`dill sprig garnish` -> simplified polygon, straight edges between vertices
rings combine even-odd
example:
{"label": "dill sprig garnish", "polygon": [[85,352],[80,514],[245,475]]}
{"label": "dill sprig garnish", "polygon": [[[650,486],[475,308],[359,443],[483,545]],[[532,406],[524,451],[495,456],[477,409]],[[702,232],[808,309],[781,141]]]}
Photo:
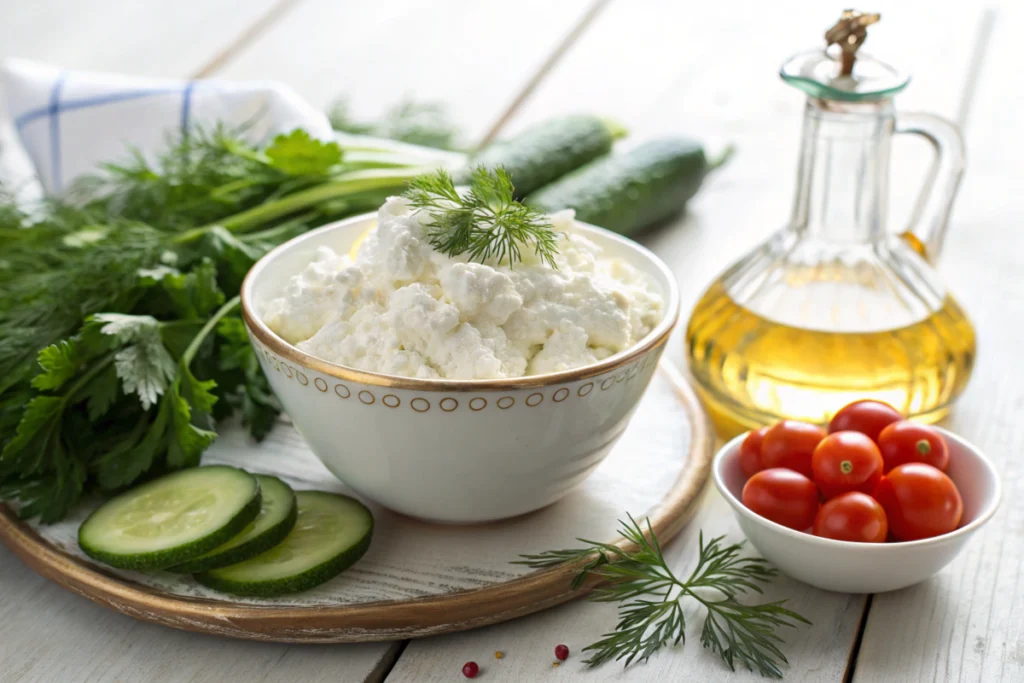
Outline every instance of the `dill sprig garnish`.
{"label": "dill sprig garnish", "polygon": [[554,268],[558,239],[551,223],[542,213],[515,200],[513,184],[507,172],[500,167],[492,171],[479,166],[473,171],[468,191],[461,193],[456,190],[451,174],[442,169],[411,180],[405,196],[415,208],[426,211],[432,220],[427,230],[430,244],[439,252],[452,256],[466,254],[471,261],[483,262],[492,258],[499,262],[507,262],[510,267],[522,260],[521,246],[530,246],[541,260]]}
{"label": "dill sprig garnish", "polygon": [[583,563],[571,584],[576,590],[590,577],[601,580],[602,584],[591,593],[590,598],[599,602],[618,603],[619,619],[615,629],[583,650],[591,654],[585,663],[596,667],[610,660],[625,660],[626,667],[635,661],[645,661],[663,646],[685,643],[686,616],[683,606],[684,599],[693,599],[707,611],[700,639],[704,647],[718,654],[731,670],[738,664],[769,677],[782,678],[781,664],[788,663],[780,648],[783,639],[776,633],[780,627],[795,627],[798,623],[811,624],[806,618],[783,607],[785,600],[748,606],[737,599],[749,592],[762,593],[761,584],[769,582],[777,573],[764,559],[739,555],[743,544],[725,544],[723,535],[705,543],[701,532],[699,542],[699,556],[696,566],[685,580],[679,579],[670,568],[648,520],[647,534],[630,515],[619,533],[636,549],[622,549],[615,545],[580,539],[587,547],[544,552],[536,555],[525,555],[516,563],[535,568],[551,567],[565,563]]}

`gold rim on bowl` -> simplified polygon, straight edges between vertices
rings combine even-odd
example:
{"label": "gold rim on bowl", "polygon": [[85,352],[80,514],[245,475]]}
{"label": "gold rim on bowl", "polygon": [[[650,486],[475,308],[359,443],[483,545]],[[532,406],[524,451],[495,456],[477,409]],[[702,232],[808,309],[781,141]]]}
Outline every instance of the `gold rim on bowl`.
{"label": "gold rim on bowl", "polygon": [[277,355],[307,368],[337,379],[374,386],[400,389],[434,391],[498,391],[546,386],[577,381],[601,375],[621,367],[664,344],[678,321],[680,304],[678,286],[669,268],[650,251],[633,241],[599,227],[576,221],[576,225],[599,232],[603,237],[639,253],[658,269],[667,284],[668,301],[665,315],[650,333],[633,346],[597,363],[566,371],[510,379],[482,380],[421,379],[359,370],[327,361],[303,352],[274,333],[253,310],[250,303],[253,284],[270,262],[280,254],[321,233],[375,217],[376,213],[368,213],[325,225],[285,242],[263,256],[249,271],[242,284],[240,295],[243,320],[253,336]]}

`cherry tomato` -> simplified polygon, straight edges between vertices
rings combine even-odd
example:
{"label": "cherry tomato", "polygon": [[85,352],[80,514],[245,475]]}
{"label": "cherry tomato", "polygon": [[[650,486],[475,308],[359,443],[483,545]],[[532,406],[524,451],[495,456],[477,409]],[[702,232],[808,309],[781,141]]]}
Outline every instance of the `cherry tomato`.
{"label": "cherry tomato", "polygon": [[963,502],[955,485],[949,477],[933,466],[921,463],[909,463],[896,467],[884,475],[874,493],[875,499],[885,508],[891,534],[903,542],[933,537],[953,531],[960,525],[963,509]]}
{"label": "cherry tomato", "polygon": [[840,409],[833,417],[828,428],[829,433],[844,431],[853,431],[860,432],[877,442],[879,435],[883,428],[892,423],[903,419],[902,414],[889,404],[879,401],[866,399],[853,402]]}
{"label": "cherry tomato", "polygon": [[772,521],[796,530],[804,530],[812,525],[819,506],[819,500],[817,488],[809,478],[790,469],[772,468],[757,473],[748,480],[742,491],[742,502],[750,510]]}
{"label": "cherry tomato", "polygon": [[949,452],[947,442],[939,432],[928,426],[904,420],[893,423],[884,428],[878,438],[878,446],[883,458],[886,473],[897,466],[911,462],[920,462],[931,465],[942,471],[947,469],[949,462]]}
{"label": "cherry tomato", "polygon": [[766,426],[750,432],[742,443],[740,451],[740,460],[741,466],[744,472],[748,477],[752,476],[762,469],[760,461],[761,451],[763,438],[769,427]]}
{"label": "cherry tomato", "polygon": [[825,498],[829,499],[849,491],[858,491],[869,494],[873,492],[883,474],[883,459],[878,447],[870,438],[860,432],[848,431],[841,431],[829,435],[818,444],[812,455],[813,480]]}
{"label": "cherry tomato", "polygon": [[801,473],[809,478],[812,476],[811,461],[813,451],[820,441],[825,438],[826,432],[818,426],[792,420],[783,420],[769,428],[764,436],[761,448],[761,468],[786,468]]}
{"label": "cherry tomato", "polygon": [[882,506],[872,497],[862,492],[854,491],[842,494],[824,503],[819,510],[814,520],[813,531],[814,535],[837,540],[873,543],[882,543],[886,541],[888,530],[887,516]]}

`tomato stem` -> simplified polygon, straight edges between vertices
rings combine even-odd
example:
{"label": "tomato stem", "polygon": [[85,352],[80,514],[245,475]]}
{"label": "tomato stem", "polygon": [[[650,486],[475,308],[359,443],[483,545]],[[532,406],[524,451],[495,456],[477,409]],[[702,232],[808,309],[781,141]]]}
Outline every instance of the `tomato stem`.
{"label": "tomato stem", "polygon": [[841,471],[845,474],[850,474],[853,470],[853,463],[849,460],[843,460],[840,464]]}
{"label": "tomato stem", "polygon": [[915,445],[916,450],[922,455],[928,455],[932,449],[930,443],[924,439],[920,439]]}

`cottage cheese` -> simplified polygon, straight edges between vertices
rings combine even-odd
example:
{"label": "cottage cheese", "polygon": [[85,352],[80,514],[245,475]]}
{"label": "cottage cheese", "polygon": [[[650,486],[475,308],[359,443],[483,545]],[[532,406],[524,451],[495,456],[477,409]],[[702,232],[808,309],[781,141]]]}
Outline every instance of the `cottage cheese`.
{"label": "cottage cheese", "polygon": [[403,198],[393,197],[379,210],[377,226],[365,239],[355,260],[322,246],[308,267],[292,278],[279,297],[269,300],[261,313],[266,324],[280,336],[313,356],[357,369],[418,378],[495,379],[555,372],[588,365],[632,346],[651,331],[663,316],[663,302],[647,276],[622,260],[602,257],[602,248],[572,231],[572,212],[564,212],[551,217],[560,235],[555,269],[540,261],[528,248],[514,269],[492,262],[481,264],[440,254],[431,247],[425,233],[426,214],[413,210]]}

